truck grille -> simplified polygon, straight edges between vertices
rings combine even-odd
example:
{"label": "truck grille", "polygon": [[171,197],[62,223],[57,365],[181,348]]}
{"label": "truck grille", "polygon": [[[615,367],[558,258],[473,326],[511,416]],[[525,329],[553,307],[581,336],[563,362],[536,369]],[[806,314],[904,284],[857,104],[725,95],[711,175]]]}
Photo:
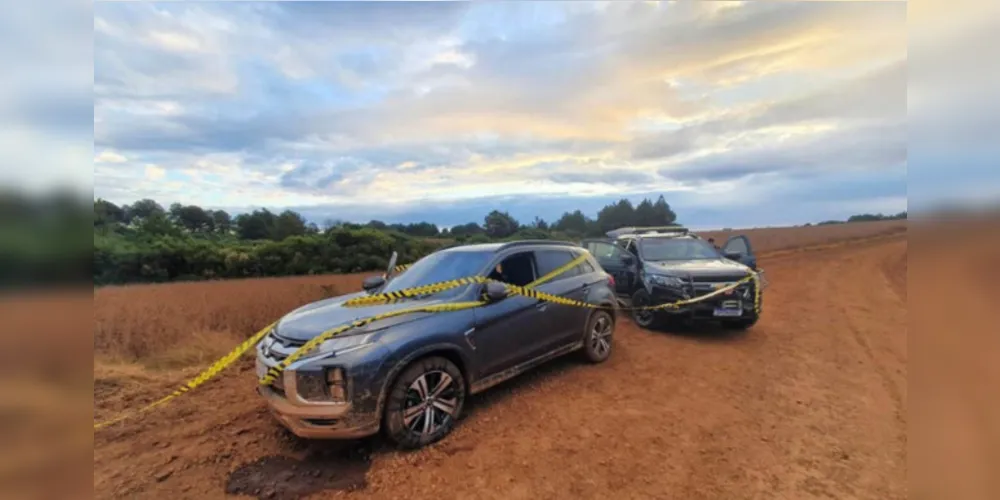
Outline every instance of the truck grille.
{"label": "truck grille", "polygon": [[733,275],[707,276],[694,276],[693,280],[696,285],[702,283],[711,283],[734,282],[738,281],[747,277],[747,274],[735,274]]}

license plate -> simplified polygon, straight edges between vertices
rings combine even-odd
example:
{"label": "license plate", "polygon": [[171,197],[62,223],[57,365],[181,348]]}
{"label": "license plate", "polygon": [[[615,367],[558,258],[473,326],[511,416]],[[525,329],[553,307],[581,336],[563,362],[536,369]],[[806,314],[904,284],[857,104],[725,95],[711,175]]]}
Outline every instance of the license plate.
{"label": "license plate", "polygon": [[742,315],[742,303],[739,301],[726,301],[719,307],[715,308],[714,312],[714,316],[719,317],[738,317]]}

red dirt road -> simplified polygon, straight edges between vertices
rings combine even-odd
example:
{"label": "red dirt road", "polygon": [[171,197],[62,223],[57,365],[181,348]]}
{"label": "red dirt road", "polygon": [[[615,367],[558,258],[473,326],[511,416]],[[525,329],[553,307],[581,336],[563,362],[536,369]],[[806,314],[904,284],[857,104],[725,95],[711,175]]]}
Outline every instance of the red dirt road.
{"label": "red dirt road", "polygon": [[[266,498],[475,498],[479,499],[560,498],[676,498],[680,499],[821,498],[906,499],[907,394],[906,245],[905,234],[807,251],[785,252],[760,260],[772,286],[765,292],[764,317],[751,331],[739,334],[712,331],[677,333],[645,331],[624,320],[616,330],[615,351],[607,363],[593,367],[568,358],[551,363],[472,399],[469,411],[454,433],[429,449],[405,453],[388,449],[378,440],[347,444],[302,441],[290,436],[271,420],[253,391],[255,382],[249,358],[216,381],[158,411],[95,434],[94,487],[97,498],[224,498],[228,491]],[[149,388],[166,393],[169,384]]]}

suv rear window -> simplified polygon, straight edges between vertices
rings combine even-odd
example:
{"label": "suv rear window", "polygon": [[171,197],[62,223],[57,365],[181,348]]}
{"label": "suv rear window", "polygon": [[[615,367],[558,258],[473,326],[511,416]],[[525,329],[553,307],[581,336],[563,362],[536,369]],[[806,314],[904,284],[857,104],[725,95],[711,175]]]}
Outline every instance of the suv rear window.
{"label": "suv rear window", "polygon": [[[545,275],[567,264],[576,258],[577,256],[571,252],[560,250],[540,250],[536,252],[536,260],[540,277]],[[552,281],[555,281],[593,272],[595,271],[594,267],[585,259],[583,262],[565,271]]]}
{"label": "suv rear window", "polygon": [[[566,251],[554,250],[540,250],[536,252],[536,260],[539,276],[544,276],[560,267],[565,265],[572,261],[574,257],[572,253]],[[562,279],[577,275],[576,268],[565,271],[554,280]]]}

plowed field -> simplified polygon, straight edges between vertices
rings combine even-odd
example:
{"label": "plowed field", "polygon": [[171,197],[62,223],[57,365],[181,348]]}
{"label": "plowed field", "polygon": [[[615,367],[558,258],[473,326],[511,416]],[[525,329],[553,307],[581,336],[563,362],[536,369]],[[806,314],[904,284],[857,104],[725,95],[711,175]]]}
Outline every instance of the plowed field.
{"label": "plowed field", "polygon": [[[94,489],[98,498],[221,498],[239,495],[264,498],[406,498],[411,499],[628,498],[729,499],[752,498],[906,498],[907,396],[906,235],[898,232],[850,240],[830,238],[772,247],[759,260],[769,279],[763,318],[752,330],[738,334],[715,331],[647,331],[625,320],[618,325],[613,356],[606,364],[591,366],[566,358],[549,364],[473,398],[466,415],[453,434],[430,448],[414,452],[393,451],[377,439],[346,443],[312,442],[294,438],[273,421],[255,394],[251,359],[245,359],[218,379],[156,411],[97,432],[94,439]],[[99,362],[95,367],[95,419],[165,394],[198,367],[173,368],[164,347],[157,370],[133,360]],[[98,324],[123,315],[102,311],[100,292],[94,298]],[[108,346],[102,354],[124,360],[128,355]],[[220,354],[232,344],[205,339]],[[132,341],[133,356],[144,355],[141,341]]]}

